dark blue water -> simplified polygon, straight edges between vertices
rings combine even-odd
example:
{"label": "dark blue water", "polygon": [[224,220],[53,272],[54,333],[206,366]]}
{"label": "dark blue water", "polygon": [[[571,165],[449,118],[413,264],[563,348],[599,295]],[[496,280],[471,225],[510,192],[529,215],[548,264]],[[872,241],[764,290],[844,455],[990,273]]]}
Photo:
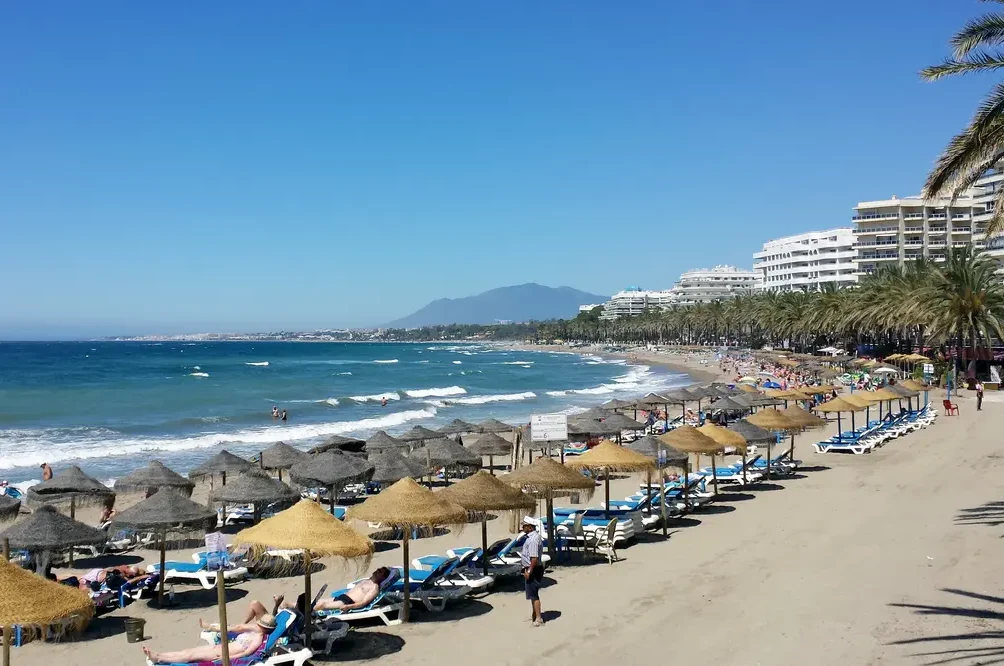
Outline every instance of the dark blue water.
{"label": "dark blue water", "polygon": [[[38,478],[38,465],[45,460],[56,467],[71,461],[101,479],[113,478],[156,457],[183,472],[223,448],[247,456],[278,440],[306,449],[333,434],[366,436],[379,429],[397,433],[418,424],[434,427],[455,418],[476,421],[491,417],[515,423],[527,421],[531,413],[555,412],[595,404],[614,397],[630,397],[684,383],[685,377],[589,356],[546,352],[518,352],[480,345],[250,342],[180,343],[75,342],[71,343],[0,343],[0,472],[13,482]],[[288,422],[277,422],[269,416],[273,405],[288,411]]]}

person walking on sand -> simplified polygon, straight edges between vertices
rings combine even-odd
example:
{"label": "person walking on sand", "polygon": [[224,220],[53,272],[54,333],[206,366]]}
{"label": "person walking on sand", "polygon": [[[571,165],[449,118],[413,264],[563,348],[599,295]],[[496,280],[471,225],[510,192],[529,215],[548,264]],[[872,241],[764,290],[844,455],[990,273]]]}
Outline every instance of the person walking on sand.
{"label": "person walking on sand", "polygon": [[42,480],[45,481],[51,480],[53,476],[53,472],[51,468],[47,463],[43,462],[40,466],[42,470]]}
{"label": "person walking on sand", "polygon": [[984,394],[984,386],[981,380],[977,380],[976,387],[977,411],[981,411]]}
{"label": "person walking on sand", "polygon": [[526,599],[531,601],[532,614],[531,618],[532,626],[539,627],[544,624],[541,611],[541,605],[539,594],[544,571],[542,563],[542,554],[543,544],[537,521],[533,518],[528,516],[522,520],[522,529],[527,536],[520,551],[520,556],[522,571],[525,581],[525,589]]}

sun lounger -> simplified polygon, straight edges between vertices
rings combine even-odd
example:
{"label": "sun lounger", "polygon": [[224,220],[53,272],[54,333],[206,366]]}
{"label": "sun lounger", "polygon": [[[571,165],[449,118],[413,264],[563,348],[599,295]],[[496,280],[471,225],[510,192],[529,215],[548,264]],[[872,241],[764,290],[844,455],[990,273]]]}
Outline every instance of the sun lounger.
{"label": "sun lounger", "polygon": [[[461,582],[447,580],[448,576],[457,563],[457,559],[452,559],[429,571],[409,569],[409,597],[412,602],[421,602],[427,610],[438,612],[444,610],[447,603],[467,596],[473,589]],[[404,582],[402,573],[387,590],[387,594],[396,598],[402,598],[404,590]],[[395,567],[394,571],[402,572],[401,567]],[[360,581],[349,584],[350,588]]]}
{"label": "sun lounger", "polygon": [[627,543],[634,539],[638,534],[644,531],[643,517],[641,512],[599,508],[579,508],[555,507],[553,510],[556,532],[564,538],[574,538],[571,529],[577,515],[582,515],[582,528],[588,535],[602,530],[606,530],[610,519],[617,519],[614,535],[614,539],[617,544]]}
{"label": "sun lounger", "polygon": [[[262,647],[254,654],[238,659],[231,659],[231,666],[282,666],[288,664],[295,666],[303,666],[314,654],[309,648],[291,643],[284,645],[283,640],[291,637],[301,618],[295,611],[284,609],[275,614],[276,628],[270,633]],[[219,632],[204,631],[199,635],[210,644],[218,644],[220,639]],[[200,662],[189,664],[172,664],[168,666],[218,666],[222,664],[222,659],[210,662]],[[148,658],[146,662],[148,666],[155,666]]]}
{"label": "sun lounger", "polygon": [[[521,562],[519,552],[527,535],[521,533],[516,536],[509,539],[504,539],[489,546],[489,552],[491,552],[496,544],[502,542],[506,542],[498,551],[496,555],[490,559],[490,563],[497,563],[507,565],[514,565],[519,566]],[[466,552],[479,549],[467,547],[461,547],[447,550],[448,557],[460,557]],[[546,565],[551,559],[549,554],[545,552],[542,555],[541,562]],[[477,558],[472,562],[472,566],[477,562]]]}
{"label": "sun lounger", "polygon": [[[166,561],[165,566],[165,582],[170,582],[199,584],[206,590],[212,589],[216,586],[217,576],[222,572],[225,583],[240,582],[248,577],[248,568],[225,563],[224,569],[209,568],[208,562],[196,563],[192,562]],[[146,565],[146,572],[151,573],[157,573],[160,569],[159,563]]]}
{"label": "sun lounger", "polygon": [[[381,584],[378,596],[366,606],[349,610],[327,610],[314,612],[314,617],[321,620],[328,620],[333,619],[345,622],[350,622],[378,618],[387,626],[393,626],[401,623],[400,618],[391,619],[391,614],[398,615],[403,604],[398,600],[388,595],[389,590],[400,577],[401,573],[399,569],[391,569],[391,573]],[[331,596],[335,597],[347,593],[355,582],[346,587],[332,592]]]}

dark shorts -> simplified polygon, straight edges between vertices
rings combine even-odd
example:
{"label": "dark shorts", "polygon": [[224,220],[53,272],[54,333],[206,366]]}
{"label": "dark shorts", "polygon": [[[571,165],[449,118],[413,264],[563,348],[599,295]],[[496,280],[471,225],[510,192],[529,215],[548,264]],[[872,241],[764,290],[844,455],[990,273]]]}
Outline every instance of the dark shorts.
{"label": "dark shorts", "polygon": [[341,602],[346,605],[352,605],[356,603],[353,599],[346,594],[341,594],[335,597],[335,601]]}
{"label": "dark shorts", "polygon": [[530,575],[525,580],[525,589],[526,599],[533,601],[539,600],[539,592],[543,578],[544,570],[543,566],[538,565],[532,569]]}

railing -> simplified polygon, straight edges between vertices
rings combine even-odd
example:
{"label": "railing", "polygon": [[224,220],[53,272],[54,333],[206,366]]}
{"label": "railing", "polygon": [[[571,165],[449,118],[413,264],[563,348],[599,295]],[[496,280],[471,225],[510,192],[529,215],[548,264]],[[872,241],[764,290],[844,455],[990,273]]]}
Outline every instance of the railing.
{"label": "railing", "polygon": [[904,220],[923,220],[923,213],[908,213],[904,215]]}
{"label": "railing", "polygon": [[971,227],[953,227],[952,232],[953,233],[970,233],[971,231]]}
{"label": "railing", "polygon": [[880,214],[872,214],[852,216],[852,220],[868,220],[891,219],[898,219],[898,213],[884,213]]}
{"label": "railing", "polygon": [[898,232],[898,226],[886,226],[882,227],[874,227],[862,229],[855,229],[853,233],[857,234],[872,233],[880,233],[889,231],[894,232]]}
{"label": "railing", "polygon": [[947,220],[946,214],[942,213],[931,213],[928,217],[929,220]]}
{"label": "railing", "polygon": [[904,227],[905,232],[922,232],[924,227],[920,226],[906,226],[908,227]]}
{"label": "railing", "polygon": [[938,227],[929,227],[929,233],[933,234],[938,233],[945,233],[946,231],[946,227],[942,226]]}
{"label": "railing", "polygon": [[853,247],[876,246],[894,246],[898,244],[898,240],[892,240],[890,241],[881,241],[859,242],[855,243]]}

